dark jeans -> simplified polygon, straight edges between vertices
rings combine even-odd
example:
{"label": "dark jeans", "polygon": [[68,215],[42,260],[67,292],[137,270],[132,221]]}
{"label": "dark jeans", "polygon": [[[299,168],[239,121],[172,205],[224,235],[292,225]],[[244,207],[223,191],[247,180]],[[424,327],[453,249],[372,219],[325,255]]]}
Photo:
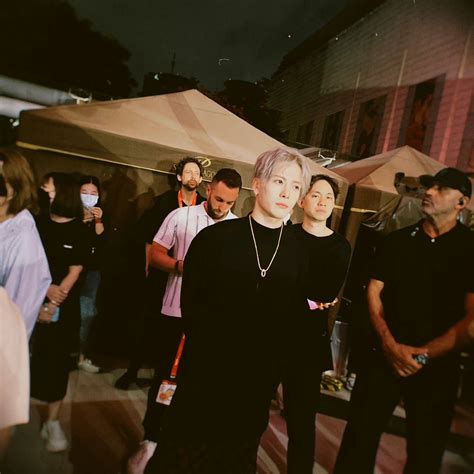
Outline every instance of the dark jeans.
{"label": "dark jeans", "polygon": [[450,429],[459,378],[459,366],[455,356],[430,361],[428,365],[416,374],[406,378],[397,377],[379,353],[374,353],[366,367],[359,372],[351,397],[348,422],[343,437],[334,472],[335,474],[350,473],[366,474],[373,473],[380,438],[396,405],[403,397],[405,404],[406,416],[407,460],[404,472],[412,474],[433,474],[439,472],[443,454]]}
{"label": "dark jeans", "polygon": [[101,276],[99,270],[91,270],[87,271],[81,288],[80,299],[81,322],[80,333],[80,351],[82,354],[86,354],[88,347],[91,328],[94,319],[97,314],[97,305],[96,307],[98,289],[100,284]]}
{"label": "dark jeans", "polygon": [[157,319],[155,338],[155,344],[154,377],[148,393],[147,409],[143,423],[145,431],[145,439],[157,441],[162,424],[163,417],[169,407],[165,405],[157,403],[156,399],[159,387],[164,378],[168,378],[170,373],[183,331],[181,318],[159,315]]}

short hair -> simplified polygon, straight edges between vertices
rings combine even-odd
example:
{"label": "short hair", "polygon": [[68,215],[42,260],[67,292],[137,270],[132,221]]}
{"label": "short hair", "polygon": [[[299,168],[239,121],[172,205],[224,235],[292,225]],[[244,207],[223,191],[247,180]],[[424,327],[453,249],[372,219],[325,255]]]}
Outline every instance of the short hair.
{"label": "short hair", "polygon": [[80,188],[78,180],[73,175],[64,173],[55,173],[53,178],[55,189],[55,196],[51,204],[50,213],[63,217],[72,218],[83,218],[83,207],[80,195]]}
{"label": "short hair", "polygon": [[240,190],[242,186],[242,180],[241,176],[238,172],[233,169],[229,168],[223,168],[218,170],[212,179],[211,184],[215,183],[222,182],[228,187],[233,189],[237,188]]}
{"label": "short hair", "polygon": [[270,178],[275,167],[280,163],[296,163],[300,168],[302,172],[302,187],[300,191],[300,197],[304,196],[308,190],[311,177],[309,166],[307,162],[307,158],[300,154],[296,149],[290,148],[278,148],[263,153],[258,157],[255,166],[254,175],[254,179],[260,179],[266,181]]}
{"label": "short hair", "polygon": [[340,188],[338,183],[333,177],[323,174],[316,174],[311,177],[310,185],[308,191],[309,193],[315,183],[322,180],[327,182],[331,187],[333,191],[336,200],[340,192]]}
{"label": "short hair", "polygon": [[175,172],[176,176],[182,176],[183,170],[184,172],[185,165],[189,163],[193,163],[197,165],[199,167],[200,175],[203,176],[203,169],[202,165],[198,159],[193,157],[185,157],[176,165],[176,169]]}
{"label": "short hair", "polygon": [[25,209],[27,209],[34,213],[38,212],[38,203],[36,185],[33,172],[27,160],[18,150],[11,148],[5,148],[0,150],[0,162],[2,162],[0,169],[0,177],[12,187],[14,193],[12,198],[8,203],[8,213],[15,215]]}

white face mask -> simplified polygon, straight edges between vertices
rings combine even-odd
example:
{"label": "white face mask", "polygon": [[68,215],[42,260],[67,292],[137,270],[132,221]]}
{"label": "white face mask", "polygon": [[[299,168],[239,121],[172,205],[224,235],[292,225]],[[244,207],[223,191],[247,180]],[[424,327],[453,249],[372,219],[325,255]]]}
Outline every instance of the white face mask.
{"label": "white face mask", "polygon": [[89,208],[93,207],[97,204],[99,197],[96,195],[87,194],[81,193],[81,198],[83,206]]}

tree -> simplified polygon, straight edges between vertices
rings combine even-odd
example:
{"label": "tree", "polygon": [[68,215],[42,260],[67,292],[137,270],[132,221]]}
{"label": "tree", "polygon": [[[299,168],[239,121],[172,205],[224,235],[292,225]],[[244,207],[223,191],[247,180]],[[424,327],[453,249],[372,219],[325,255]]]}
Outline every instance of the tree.
{"label": "tree", "polygon": [[255,127],[276,139],[280,139],[282,134],[278,124],[281,114],[279,111],[267,107],[269,79],[262,79],[255,83],[238,80],[231,80],[225,81],[223,90],[214,95],[209,96],[232,112],[245,120]]}
{"label": "tree", "polygon": [[89,21],[78,19],[73,8],[64,1],[44,0],[21,0],[17,2],[5,2],[0,12],[2,27],[0,31],[0,69],[3,74],[60,89],[81,88],[93,93],[96,98],[128,97],[136,84],[126,64],[130,56],[129,52],[115,40],[93,30]]}

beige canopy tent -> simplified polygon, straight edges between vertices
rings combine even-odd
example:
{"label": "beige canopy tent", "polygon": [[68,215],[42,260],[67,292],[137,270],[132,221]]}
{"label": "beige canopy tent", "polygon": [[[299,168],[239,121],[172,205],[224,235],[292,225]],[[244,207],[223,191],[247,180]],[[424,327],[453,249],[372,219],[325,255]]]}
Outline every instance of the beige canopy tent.
{"label": "beige canopy tent", "polygon": [[[74,170],[95,174],[105,181],[120,173],[124,186],[118,185],[118,203],[125,198],[132,201],[144,193],[159,194],[166,189],[166,175],[170,174],[173,165],[186,155],[200,158],[205,168],[204,179],[210,181],[218,169],[224,167],[234,168],[242,175],[244,187],[250,190],[253,168],[257,156],[264,151],[285,146],[249,124],[195,89],[183,92],[142,98],[55,107],[22,113],[17,142],[20,147],[34,152],[29,154],[40,172],[55,170],[63,171]],[[339,220],[347,189],[345,180],[308,159],[313,174],[326,173],[336,178],[342,185],[342,192],[338,204],[336,224]],[[253,201],[249,192],[243,192],[236,208],[237,215],[243,215],[251,209]],[[116,165],[126,165],[119,173]],[[131,180],[128,184],[124,175]]]}
{"label": "beige canopy tent", "polygon": [[[346,204],[346,216],[344,230],[345,235],[354,247],[360,226],[363,222],[375,225],[386,222],[385,232],[409,225],[414,223],[422,217],[419,197],[413,197],[419,184],[418,177],[425,174],[433,175],[446,166],[409,146],[405,146],[368,158],[354,162],[334,170],[340,175],[348,180],[351,187]],[[404,173],[404,178],[396,185],[396,173]],[[405,195],[406,188],[410,191]]]}

